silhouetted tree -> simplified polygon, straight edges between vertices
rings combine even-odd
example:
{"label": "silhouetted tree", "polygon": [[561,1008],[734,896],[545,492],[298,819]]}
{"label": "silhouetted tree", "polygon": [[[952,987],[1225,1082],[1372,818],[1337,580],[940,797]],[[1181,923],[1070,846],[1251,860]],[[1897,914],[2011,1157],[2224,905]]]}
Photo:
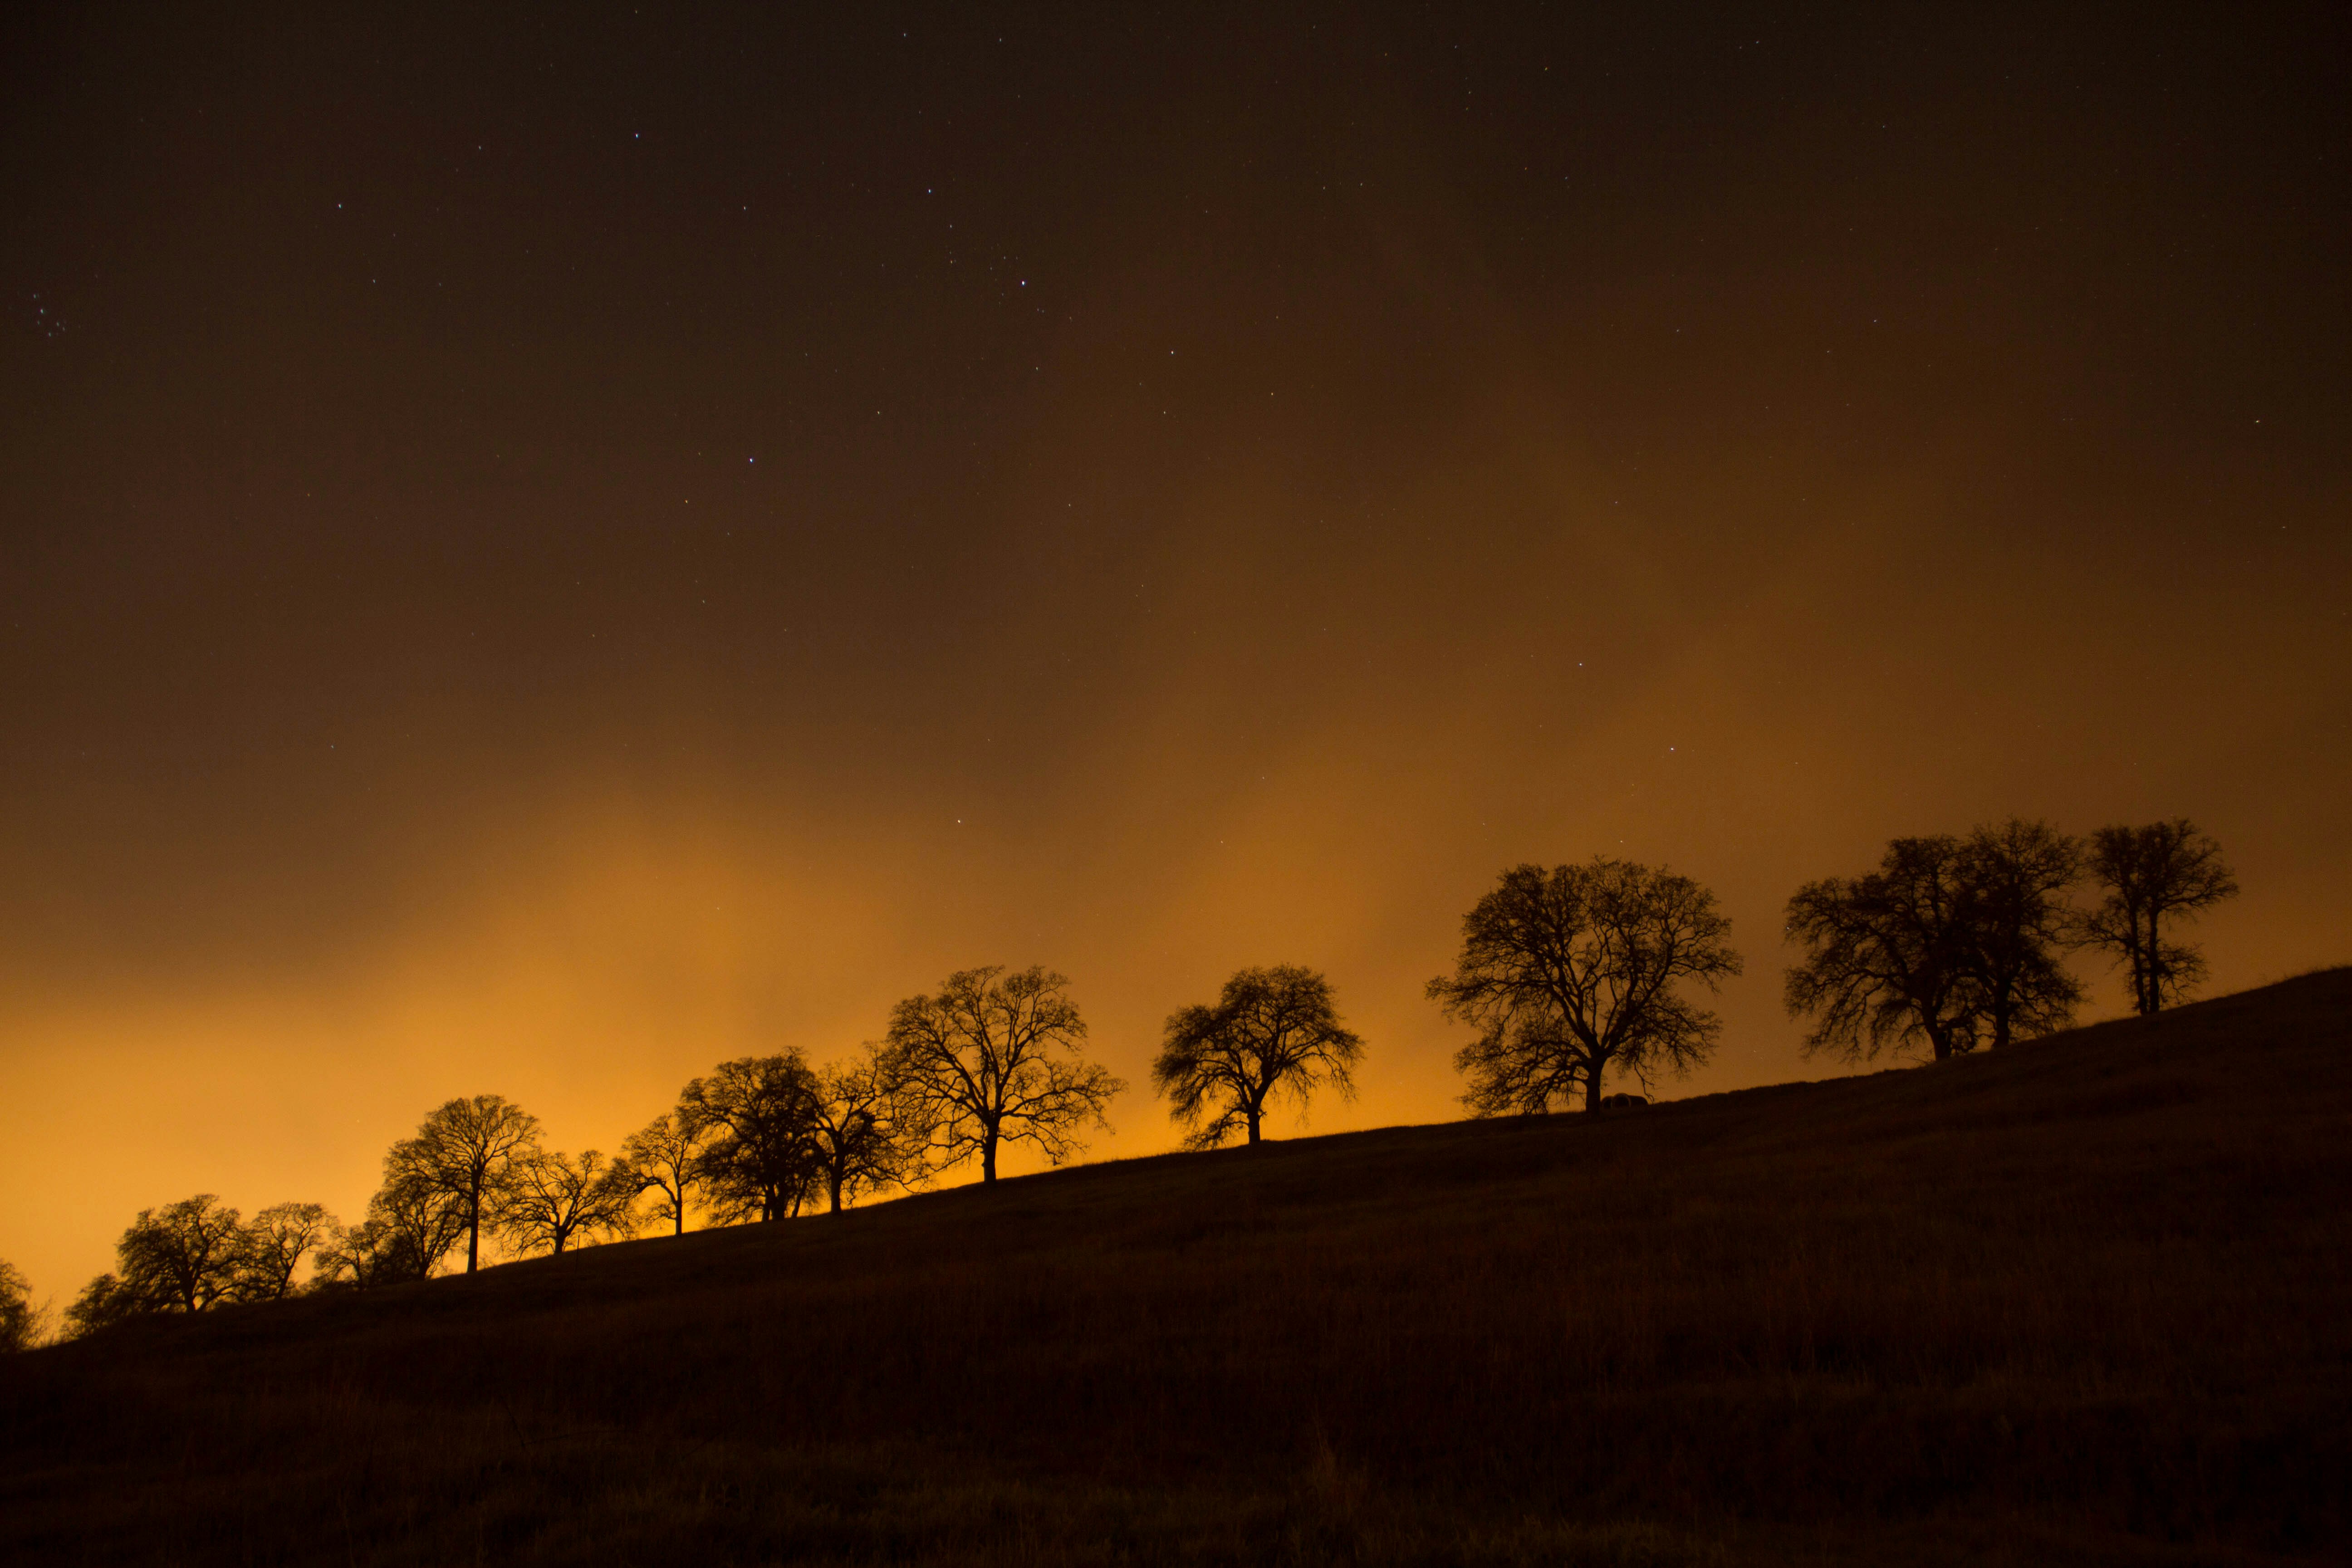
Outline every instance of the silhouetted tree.
{"label": "silhouetted tree", "polygon": [[1729,927],[1710,892],[1687,877],[1598,856],[1589,865],[1517,866],[1464,918],[1464,945],[1454,974],[1431,981],[1427,992],[1451,1019],[1470,1023],[1483,1032],[1455,1058],[1469,1084],[1462,1100],[1475,1114],[1537,1113],[1581,1095],[1587,1112],[1598,1111],[1605,1072],[1612,1066],[1647,1080],[1654,1070],[1685,1071],[1705,1059],[1720,1030],[1720,1020],[1681,996],[1680,983],[1695,980],[1711,988],[1741,970],[1741,961],[1725,942]]}
{"label": "silhouetted tree", "polygon": [[493,1219],[517,1162],[536,1150],[539,1121],[500,1096],[486,1095],[449,1100],[425,1118],[415,1137],[397,1142],[385,1157],[385,1190],[399,1192],[402,1203],[414,1205],[439,1194],[462,1206],[468,1275],[478,1271],[482,1228]]}
{"label": "silhouetted tree", "polygon": [[41,1313],[31,1302],[29,1282],[22,1272],[5,1260],[0,1260],[0,1354],[31,1349],[41,1338]]}
{"label": "silhouetted tree", "polygon": [[142,1210],[116,1243],[117,1269],[92,1280],[67,1310],[68,1334],[79,1336],[139,1315],[176,1311],[194,1313],[209,1309],[235,1290],[243,1253],[239,1211],[221,1204],[215,1194],[205,1194],[157,1209]]}
{"label": "silhouetted tree", "polygon": [[1058,1165],[1084,1146],[1077,1131],[1087,1122],[1108,1131],[1104,1111],[1125,1083],[1079,1055],[1087,1026],[1067,994],[1067,978],[1037,966],[1008,975],[1000,965],[951,973],[937,995],[918,995],[898,1003],[892,1014],[885,1058],[911,1112],[923,1127],[926,1151],[936,1168],[943,1170],[978,1156],[984,1183],[995,1181],[1001,1143],[1031,1142]]}
{"label": "silhouetted tree", "polygon": [[680,1111],[704,1138],[696,1170],[712,1213],[721,1223],[775,1220],[797,1214],[814,1186],[818,1173],[814,1132],[819,1088],[800,1050],[722,1063],[708,1077],[691,1080],[680,1097]]}
{"label": "silhouetted tree", "polygon": [[662,1194],[655,1208],[655,1217],[672,1220],[675,1234],[683,1235],[691,1190],[698,1184],[702,1134],[692,1115],[683,1110],[665,1112],[623,1142],[619,1163],[630,1173],[639,1194],[651,1190]]}
{"label": "silhouetted tree", "polygon": [[919,1113],[906,1103],[883,1050],[870,1042],[851,1062],[830,1064],[820,1071],[812,1131],[814,1151],[833,1214],[861,1194],[906,1183],[919,1165],[917,1152],[925,1136]]}
{"label": "silhouetted tree", "polygon": [[2137,1012],[2147,1016],[2184,996],[2208,972],[2200,951],[2167,935],[2168,926],[2235,895],[2239,889],[2215,840],[2202,834],[2185,817],[2138,827],[2110,826],[2094,833],[2088,858],[2090,873],[2105,896],[2084,922],[2085,939],[2126,967]]}
{"label": "silhouetted tree", "polygon": [[1807,884],[1792,896],[1787,908],[1787,933],[1808,949],[1805,962],[1787,972],[1783,1000],[1791,1017],[1813,1016],[1817,1023],[1804,1044],[1808,1053],[1832,1049],[1855,1061],[1892,1046],[1924,1040],[1937,1061],[1967,1052],[1975,1047],[1983,993],[1974,983],[1963,849],[1958,838],[1937,837],[1896,838],[1888,845],[1878,871],[1854,879],[1827,879]]}
{"label": "silhouetted tree", "polygon": [[1978,826],[1961,847],[1958,861],[1965,963],[1977,994],[1974,1003],[1993,1048],[2070,1026],[2083,989],[2065,966],[2063,953],[2076,939],[2077,917],[2064,897],[2081,874],[2082,852],[2079,842],[2042,822],[2012,818],[2000,827]]}
{"label": "silhouetted tree", "polygon": [[338,1227],[318,1249],[315,1278],[322,1284],[347,1282],[362,1289],[429,1278],[466,1232],[467,1207],[461,1199],[423,1181],[403,1179],[391,1181],[372,1198],[366,1218],[358,1226]]}
{"label": "silhouetted tree", "polygon": [[635,1205],[639,1191],[633,1172],[606,1161],[601,1152],[590,1149],[575,1159],[559,1152],[534,1150],[516,1159],[502,1194],[495,1221],[499,1234],[519,1249],[529,1250],[545,1247],[559,1257],[576,1237],[632,1235],[636,1227]]}
{"label": "silhouetted tree", "polygon": [[233,1291],[242,1300],[280,1300],[294,1293],[294,1278],[304,1259],[332,1238],[338,1223],[320,1205],[313,1203],[284,1203],[262,1210],[243,1226],[238,1240]]}
{"label": "silhouetted tree", "polygon": [[117,1244],[118,1260],[123,1283],[162,1310],[196,1312],[208,1309],[235,1290],[242,1255],[243,1234],[239,1211],[222,1204],[215,1194],[203,1194],[155,1210],[143,1210]]}
{"label": "silhouetted tree", "polygon": [[152,1295],[127,1285],[118,1275],[109,1271],[90,1280],[65,1312],[65,1334],[69,1339],[84,1337],[130,1319],[164,1310]]}
{"label": "silhouetted tree", "polygon": [[1354,1095],[1351,1069],[1363,1053],[1360,1038],[1339,1025],[1328,980],[1315,971],[1294,965],[1244,969],[1226,981],[1217,1003],[1187,1006],[1171,1015],[1165,1024],[1162,1050],[1151,1068],[1155,1084],[1171,1100],[1171,1118],[1188,1127],[1187,1148],[1212,1149],[1240,1130],[1250,1145],[1259,1143],[1267,1103],[1280,1090],[1304,1109],[1315,1089],[1328,1083],[1347,1099]]}

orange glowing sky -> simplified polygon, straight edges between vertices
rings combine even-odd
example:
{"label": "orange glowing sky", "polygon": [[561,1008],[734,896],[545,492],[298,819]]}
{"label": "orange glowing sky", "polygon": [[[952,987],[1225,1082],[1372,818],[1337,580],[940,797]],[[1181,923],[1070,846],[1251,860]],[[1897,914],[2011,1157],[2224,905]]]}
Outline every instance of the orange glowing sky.
{"label": "orange glowing sky", "polygon": [[[611,1148],[721,1058],[799,1045],[820,1061],[879,1033],[891,1003],[970,964],[1044,963],[1069,973],[1100,1058],[1131,1081],[1097,1159],[1174,1146],[1146,1071],[1162,1018],[1250,963],[1319,966],[1369,1047],[1359,1103],[1318,1106],[1315,1131],[1452,1117],[1459,1037],[1421,995],[1504,865],[1610,853],[1673,865],[1718,891],[1748,971],[1724,991],[1721,1055],[1675,1094],[1818,1075],[1780,1009],[1780,908],[1802,880],[1864,869],[1888,837],[2023,813],[2075,829],[2186,814],[2221,840],[2245,891],[2202,925],[2218,991],[2352,957],[2352,577],[2346,149],[2340,16],[2150,10],[2126,37],[2028,10],[1957,21],[1762,21],[1739,7],[1625,7],[1615,20],[1507,6],[1471,21],[1401,7],[991,19],[962,6],[806,23],[752,9],[665,19],[611,6],[546,25],[410,10],[374,20],[18,18],[7,48],[0,425],[0,1252],[62,1301],[101,1268],[134,1211],[201,1191],[362,1212],[384,1147],[449,1095],[498,1091],[541,1115],[559,1145]],[[2090,1016],[2125,1005],[2101,970]]]}

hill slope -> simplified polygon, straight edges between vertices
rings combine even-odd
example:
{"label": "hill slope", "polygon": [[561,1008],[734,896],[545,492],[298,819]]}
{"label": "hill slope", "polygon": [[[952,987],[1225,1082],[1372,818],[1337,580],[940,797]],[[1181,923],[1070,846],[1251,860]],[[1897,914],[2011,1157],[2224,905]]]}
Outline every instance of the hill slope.
{"label": "hill slope", "polygon": [[1692,1100],[1634,1113],[1399,1129],[1097,1166],[911,1198],[843,1216],[640,1242],[398,1289],[159,1322],[0,1365],[0,1551],[22,1561],[450,1562],[2256,1562],[2341,1556],[2352,1544],[2339,1470],[2352,1447],[2352,1274],[2343,1211],[2352,1170],[2352,969],[1941,1066]]}

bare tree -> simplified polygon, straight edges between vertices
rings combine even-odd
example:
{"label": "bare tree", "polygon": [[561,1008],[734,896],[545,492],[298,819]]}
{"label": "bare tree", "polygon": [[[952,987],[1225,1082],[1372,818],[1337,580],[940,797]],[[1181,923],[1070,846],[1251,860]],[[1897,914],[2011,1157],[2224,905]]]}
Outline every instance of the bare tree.
{"label": "bare tree", "polygon": [[321,1205],[314,1203],[284,1203],[262,1210],[244,1226],[237,1243],[238,1249],[234,1292],[240,1300],[278,1300],[294,1293],[294,1278],[305,1258],[330,1241],[339,1226]]}
{"label": "bare tree", "polygon": [[243,1233],[238,1211],[221,1204],[215,1194],[205,1194],[157,1209],[142,1210],[116,1243],[117,1270],[93,1279],[67,1311],[68,1332],[78,1337],[131,1317],[170,1311],[199,1312],[211,1308],[236,1289],[242,1256]]}
{"label": "bare tree", "polygon": [[596,1150],[588,1150],[576,1160],[562,1153],[535,1150],[515,1161],[498,1209],[496,1228],[510,1244],[526,1250],[545,1247],[559,1257],[576,1237],[630,1235],[637,1228],[635,1204],[639,1192],[631,1171],[609,1162]]}
{"label": "bare tree", "polygon": [[1067,994],[1067,978],[1037,966],[1008,975],[1000,965],[951,973],[937,994],[909,997],[893,1008],[886,1058],[925,1134],[925,1150],[935,1168],[944,1170],[978,1156],[984,1184],[997,1179],[999,1147],[1005,1142],[1030,1142],[1057,1165],[1084,1147],[1078,1131],[1087,1122],[1108,1131],[1105,1110],[1125,1085],[1105,1068],[1078,1056],[1087,1027]]}
{"label": "bare tree", "polygon": [[0,1258],[0,1354],[32,1349],[43,1338],[43,1310],[32,1305],[30,1281],[13,1265]]}
{"label": "bare tree", "polygon": [[2237,894],[2240,890],[2215,842],[2184,817],[2138,827],[2113,826],[2096,830],[2092,838],[2088,869],[2105,896],[2084,922],[2085,940],[2126,966],[2137,1012],[2147,1016],[2183,997],[2208,972],[2200,950],[2168,936],[2168,927]]}
{"label": "bare tree", "polygon": [[155,1298],[129,1285],[116,1274],[109,1271],[90,1280],[65,1312],[65,1336],[69,1339],[82,1338],[124,1321],[163,1310]]}
{"label": "bare tree", "polygon": [[1362,1040],[1339,1024],[1328,981],[1318,972],[1294,965],[1244,969],[1226,981],[1217,1003],[1181,1008],[1166,1021],[1161,1052],[1152,1066],[1154,1083],[1171,1100],[1171,1117],[1190,1129],[1185,1145],[1196,1149],[1213,1148],[1240,1130],[1250,1145],[1259,1143],[1267,1104],[1279,1090],[1305,1108],[1313,1091],[1327,1083],[1347,1099],[1355,1093],[1351,1071],[1362,1055]]}
{"label": "bare tree", "polygon": [[691,1191],[698,1185],[703,1134],[692,1115],[682,1110],[665,1112],[623,1142],[618,1166],[630,1172],[639,1194],[651,1190],[662,1194],[655,1208],[655,1218],[672,1221],[675,1234],[683,1235]]}
{"label": "bare tree", "polygon": [[1977,993],[1977,1005],[1992,1048],[2070,1026],[2083,989],[2065,966],[2063,953],[2074,942],[2078,920],[2064,896],[2081,874],[2082,852],[2080,843],[2042,822],[2013,818],[1998,827],[1978,826],[1961,847],[1958,863],[1968,969]]}
{"label": "bare tree", "polygon": [[413,1204],[440,1194],[462,1206],[468,1275],[478,1268],[481,1233],[493,1218],[515,1165],[537,1149],[538,1120],[499,1095],[486,1095],[449,1100],[425,1118],[415,1137],[395,1143],[385,1158],[385,1187]]}
{"label": "bare tree", "polygon": [[925,1137],[919,1111],[906,1103],[882,1047],[869,1042],[851,1062],[830,1064],[819,1071],[812,1127],[813,1149],[832,1213],[838,1214],[845,1202],[854,1202],[859,1194],[907,1183],[920,1166],[915,1153]]}
{"label": "bare tree", "polygon": [[223,1205],[215,1194],[203,1194],[155,1210],[143,1210],[116,1246],[121,1278],[125,1286],[161,1310],[198,1312],[213,1306],[234,1290],[241,1260],[243,1232],[238,1210]]}
{"label": "bare tree", "polygon": [[1462,1101],[1476,1115],[1543,1112],[1554,1102],[1582,1099],[1587,1112],[1598,1112],[1606,1072],[1612,1066],[1648,1083],[1654,1071],[1685,1072],[1706,1058],[1720,1031],[1719,1018],[1693,1005],[1678,990],[1685,980],[1714,986],[1741,970],[1741,960],[1726,943],[1729,925],[1708,891],[1688,877],[1599,856],[1588,865],[1517,866],[1464,918],[1464,946],[1454,974],[1431,981],[1427,993],[1451,1017],[1483,1031],[1455,1059],[1469,1082]]}
{"label": "bare tree", "polygon": [[712,1214],[722,1223],[776,1220],[798,1214],[814,1188],[818,1173],[814,1131],[819,1086],[799,1050],[721,1063],[709,1076],[691,1081],[681,1094],[680,1112],[705,1139],[695,1168]]}
{"label": "bare tree", "polygon": [[1804,1044],[1808,1053],[1831,1049],[1856,1061],[1889,1047],[1925,1042],[1935,1059],[1942,1060],[1975,1048],[1982,994],[1972,977],[1963,846],[1950,836],[1894,839],[1875,872],[1854,879],[1828,879],[1807,884],[1790,898],[1787,910],[1787,933],[1808,949],[1805,961],[1787,973],[1783,1000],[1791,1017],[1812,1016],[1817,1023]]}
{"label": "bare tree", "polygon": [[372,1198],[366,1218],[357,1226],[338,1226],[317,1251],[315,1279],[323,1285],[347,1282],[362,1289],[429,1278],[466,1232],[466,1205],[447,1194],[414,1181],[389,1184]]}

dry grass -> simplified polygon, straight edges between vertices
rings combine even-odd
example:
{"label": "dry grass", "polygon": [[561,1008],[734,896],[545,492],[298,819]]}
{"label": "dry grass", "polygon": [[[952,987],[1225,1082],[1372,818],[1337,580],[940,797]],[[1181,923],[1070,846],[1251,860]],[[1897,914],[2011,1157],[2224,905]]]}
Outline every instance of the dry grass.
{"label": "dry grass", "polygon": [[1099,1166],[912,1199],[843,1216],[636,1243],[402,1289],[151,1324],[0,1367],[0,1553],[53,1562],[625,1563],[2222,1563],[2341,1559],[2352,1547],[2341,1472],[2352,1449],[2352,1272],[2342,1206],[2352,1179],[2352,971],[2334,970],[2147,1020],[2114,1024],[1944,1067],[1708,1098],[1625,1115],[1403,1129]]}

